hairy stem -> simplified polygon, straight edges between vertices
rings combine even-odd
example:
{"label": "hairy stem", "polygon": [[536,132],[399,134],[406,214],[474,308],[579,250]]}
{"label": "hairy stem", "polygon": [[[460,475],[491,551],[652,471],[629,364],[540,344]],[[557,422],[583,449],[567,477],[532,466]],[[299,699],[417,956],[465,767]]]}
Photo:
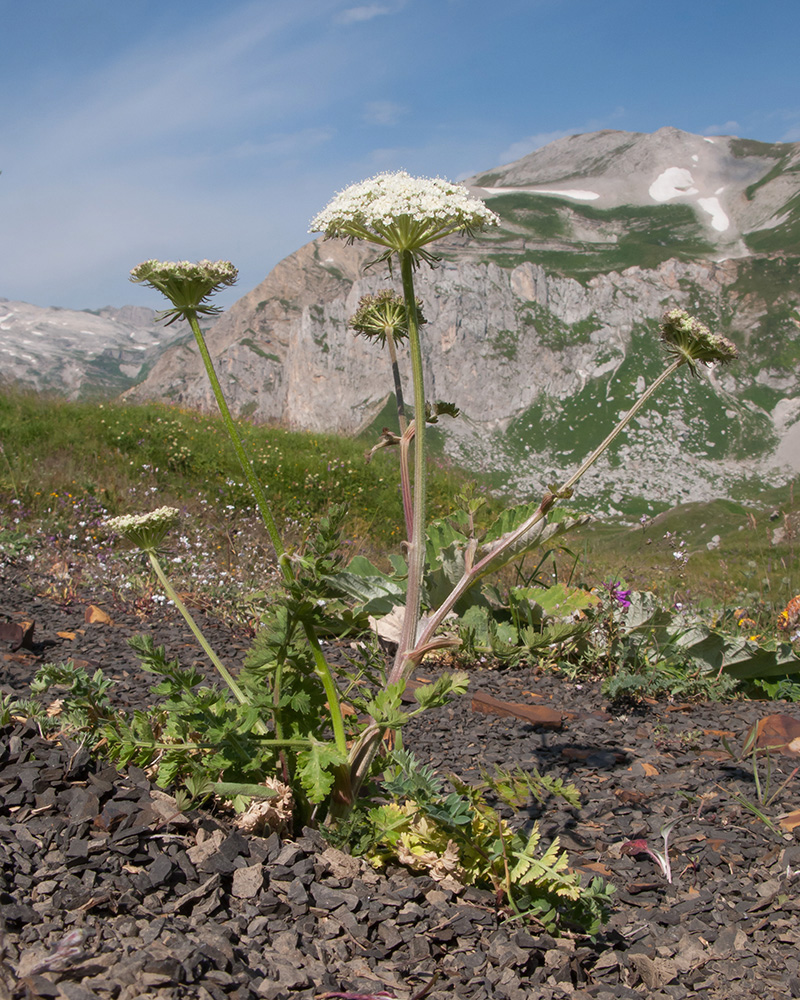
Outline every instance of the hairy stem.
{"label": "hairy stem", "polygon": [[416,645],[416,634],[420,613],[421,591],[425,552],[425,518],[426,496],[425,399],[422,355],[413,278],[413,258],[410,251],[402,251],[400,255],[402,280],[408,324],[409,344],[414,396],[415,431],[412,530],[409,540],[408,565],[408,585],[403,626],[396,659],[388,678],[388,684],[396,683],[404,677],[411,664],[405,653]]}

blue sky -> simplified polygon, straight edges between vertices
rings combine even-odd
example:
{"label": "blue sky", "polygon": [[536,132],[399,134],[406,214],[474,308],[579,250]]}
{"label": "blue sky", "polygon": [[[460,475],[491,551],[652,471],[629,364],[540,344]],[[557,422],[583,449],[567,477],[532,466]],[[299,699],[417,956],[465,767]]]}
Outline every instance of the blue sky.
{"label": "blue sky", "polygon": [[800,36],[800,1],[791,0],[510,0],[82,0],[0,0],[3,47],[0,76],[0,297],[80,309],[135,302],[161,308],[155,294],[127,282],[128,270],[143,259],[229,258],[240,268],[240,284],[218,298],[226,306],[260,282],[275,264],[307,240],[308,221],[339,189],[382,170],[403,168],[420,175],[461,178],[511,161],[562,135],[608,128],[648,132],[667,125],[702,134],[724,133],[765,141],[800,141],[797,41]]}

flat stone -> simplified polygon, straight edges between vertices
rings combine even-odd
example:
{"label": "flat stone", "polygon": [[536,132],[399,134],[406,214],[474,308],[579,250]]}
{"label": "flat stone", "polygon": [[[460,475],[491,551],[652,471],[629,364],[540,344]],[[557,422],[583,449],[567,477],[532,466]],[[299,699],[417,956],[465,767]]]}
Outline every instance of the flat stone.
{"label": "flat stone", "polygon": [[264,871],[262,863],[238,869],[233,872],[231,893],[234,897],[240,899],[250,899],[258,895],[264,884]]}

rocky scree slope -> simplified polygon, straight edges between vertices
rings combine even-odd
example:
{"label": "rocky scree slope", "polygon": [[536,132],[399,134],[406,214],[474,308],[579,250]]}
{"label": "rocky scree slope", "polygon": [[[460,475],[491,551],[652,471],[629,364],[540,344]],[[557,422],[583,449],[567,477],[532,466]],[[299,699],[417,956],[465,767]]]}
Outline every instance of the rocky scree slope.
{"label": "rocky scree slope", "polygon": [[[569,137],[465,183],[500,215],[503,225],[473,240],[455,239],[440,245],[443,261],[435,270],[419,269],[418,288],[428,323],[423,329],[428,396],[457,403],[463,416],[436,429],[441,448],[459,463],[491,475],[495,484],[525,495],[558,478],[597,444],[661,366],[657,321],[668,307],[685,306],[738,343],[743,355],[739,364],[708,374],[709,385],[680,377],[649,407],[583,483],[580,493],[604,500],[607,510],[624,509],[631,495],[658,505],[725,495],[742,477],[790,475],[800,469],[800,334],[794,320],[800,299],[800,144],[763,144],[730,137],[702,137],[663,128],[652,135],[609,131]],[[361,296],[392,284],[384,268],[365,269],[374,252],[368,247],[318,239],[281,262],[259,286],[240,299],[209,331],[209,346],[235,413],[293,428],[349,434],[391,422],[388,364],[378,349],[353,336],[347,325]],[[195,346],[187,342],[166,350],[127,399],[162,399],[211,411],[213,402]]]}

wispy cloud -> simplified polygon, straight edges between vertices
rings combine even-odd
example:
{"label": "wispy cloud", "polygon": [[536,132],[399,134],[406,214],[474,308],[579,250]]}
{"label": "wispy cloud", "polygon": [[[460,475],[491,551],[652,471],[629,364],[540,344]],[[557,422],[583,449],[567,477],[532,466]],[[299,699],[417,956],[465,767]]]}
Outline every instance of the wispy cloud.
{"label": "wispy cloud", "polygon": [[363,120],[369,124],[380,125],[394,125],[403,117],[408,114],[409,109],[404,105],[388,101],[371,101],[364,106]]}
{"label": "wispy cloud", "polygon": [[369,4],[346,9],[338,14],[335,19],[338,23],[345,24],[367,21],[379,16],[391,14],[396,12],[402,4],[395,4],[391,5],[383,4]]}

